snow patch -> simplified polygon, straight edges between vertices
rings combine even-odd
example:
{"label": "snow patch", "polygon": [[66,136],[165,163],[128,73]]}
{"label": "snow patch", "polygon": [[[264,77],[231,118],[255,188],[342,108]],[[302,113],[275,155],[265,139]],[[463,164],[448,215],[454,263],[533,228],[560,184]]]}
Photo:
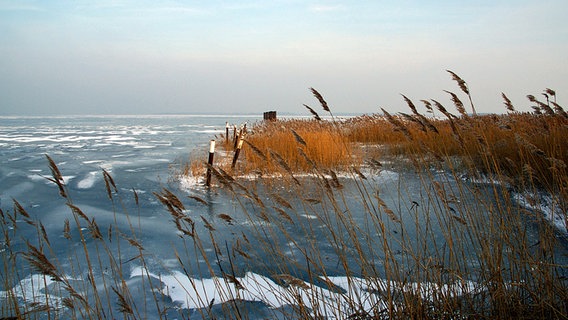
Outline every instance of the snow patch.
{"label": "snow patch", "polygon": [[514,193],[513,198],[520,205],[526,208],[540,212],[544,217],[548,221],[558,230],[564,234],[568,234],[568,217],[566,212],[563,212],[561,207],[558,203],[558,201],[554,196],[531,193]]}
{"label": "snow patch", "polygon": [[84,178],[77,183],[77,187],[80,189],[88,189],[92,187],[98,179],[98,172],[96,171],[92,171],[87,174]]}
{"label": "snow patch", "polygon": [[325,315],[330,319],[345,319],[359,310],[355,310],[351,307],[356,305],[369,312],[387,307],[387,302],[382,299],[383,293],[389,290],[398,290],[419,295],[426,300],[434,299],[435,295],[456,296],[482,292],[485,288],[474,282],[466,280],[450,284],[439,285],[434,283],[427,283],[416,282],[404,283],[375,278],[362,278],[341,276],[335,277],[319,277],[322,282],[327,283],[326,287],[321,286],[298,279],[288,275],[275,275],[281,284],[268,277],[250,272],[241,277],[232,277],[192,278],[179,271],[175,271],[165,275],[157,275],[141,267],[134,267],[131,272],[130,277],[150,277],[162,281],[162,286],[159,290],[163,295],[168,296],[183,309],[194,309],[206,307],[210,304],[219,304],[238,299],[254,302],[262,302],[271,308],[279,308],[289,305],[297,305],[300,298],[304,305],[312,310],[313,315]]}

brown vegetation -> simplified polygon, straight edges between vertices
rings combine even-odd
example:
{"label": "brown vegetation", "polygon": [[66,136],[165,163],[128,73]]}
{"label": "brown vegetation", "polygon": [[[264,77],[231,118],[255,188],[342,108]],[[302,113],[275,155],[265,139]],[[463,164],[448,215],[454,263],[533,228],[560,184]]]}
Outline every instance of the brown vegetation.
{"label": "brown vegetation", "polygon": [[[442,162],[455,159],[464,173],[493,177],[497,175],[500,180],[508,181],[511,185],[525,190],[536,187],[558,196],[565,209],[568,192],[567,167],[568,153],[568,117],[561,106],[554,101],[552,107],[529,96],[537,105],[533,113],[516,112],[509,99],[503,94],[507,114],[469,115],[456,94],[449,92],[460,116],[453,115],[437,101],[423,101],[429,113],[440,112],[444,118],[436,118],[419,113],[411,100],[403,96],[412,112],[392,115],[384,109],[382,114],[365,115],[343,119],[323,120],[312,108],[308,107],[315,119],[293,119],[257,123],[245,137],[245,144],[235,174],[261,173],[268,174],[290,170],[295,173],[311,172],[316,162],[319,169],[347,171],[354,167],[358,169],[369,160],[388,157],[405,157],[415,161]],[[233,145],[225,143],[226,157],[232,157]],[[226,171],[231,171],[227,165],[230,161],[218,160],[219,166]],[[551,110],[545,114],[539,111],[545,107]]]}
{"label": "brown vegetation", "polygon": [[[215,212],[210,202],[196,195],[179,197],[174,191],[163,189],[152,194],[165,207],[181,245],[172,245],[177,262],[168,266],[190,278],[196,273],[201,277],[214,279],[218,297],[230,297],[221,309],[226,318],[246,319],[250,310],[240,304],[241,292],[256,286],[260,295],[271,296],[273,288],[290,307],[267,312],[267,317],[383,319],[523,318],[532,319],[568,319],[565,247],[557,250],[562,237],[545,220],[511,200],[513,189],[531,194],[545,193],[553,197],[554,209],[566,220],[568,179],[566,174],[568,119],[562,107],[556,103],[554,90],[546,89],[546,103],[529,96],[536,112],[518,113],[504,94],[507,115],[477,115],[466,83],[453,72],[449,72],[469,101],[470,114],[457,95],[449,92],[459,117],[452,114],[436,100],[423,100],[426,110],[443,114],[443,120],[420,114],[411,100],[404,96],[410,113],[370,115],[338,120],[321,94],[310,89],[331,120],[322,120],[314,109],[306,106],[315,119],[257,123],[244,137],[243,153],[236,166],[232,167],[234,140],[223,137],[225,154],[220,153],[211,168],[224,201],[230,198],[235,207],[233,212]],[[70,219],[63,221],[63,238],[78,249],[69,258],[56,255],[41,222],[32,218],[16,199],[12,210],[0,212],[0,230],[2,234],[2,291],[7,304],[0,307],[0,317],[29,318],[58,318],[62,315],[81,319],[122,318],[214,318],[220,315],[212,311],[215,300],[205,296],[194,297],[199,307],[191,311],[171,310],[146,260],[154,254],[146,251],[139,240],[142,231],[133,225],[109,225],[107,234],[72,201],[71,195],[55,162],[48,156],[53,181],[70,212]],[[401,177],[390,191],[362,170],[368,166],[375,168],[384,160],[409,166],[415,174],[419,193],[407,192],[411,185]],[[38,300],[26,304],[18,296],[17,281],[27,276],[17,269],[24,263],[54,283],[35,293]],[[147,285],[152,296],[144,296],[144,301],[133,301],[129,279],[123,268],[133,260],[143,271],[143,287]],[[125,199],[109,173],[103,172],[107,199],[118,209]],[[240,274],[258,270],[280,284],[277,289],[260,280],[243,283]],[[183,169],[182,174],[204,175],[206,165],[199,158]],[[463,176],[474,178],[488,177],[496,181],[484,190],[462,180]],[[344,275],[352,289],[340,291],[330,278],[337,274]],[[23,247],[19,231],[26,226],[38,234]],[[206,216],[198,212],[187,214],[190,202],[211,210]],[[60,304],[43,298],[52,293],[64,297]],[[252,173],[270,178],[254,180],[237,177]],[[194,281],[182,290],[190,293],[200,285]],[[129,217],[130,213],[122,206],[114,215]],[[350,179],[338,179],[337,171],[350,173]],[[270,181],[293,181],[284,188]],[[313,175],[305,179],[296,178],[306,172]],[[147,314],[151,304],[157,314]],[[528,221],[537,226],[529,231]],[[141,206],[134,191],[136,206]],[[283,178],[273,179],[276,172]],[[445,172],[438,177],[432,172]]]}

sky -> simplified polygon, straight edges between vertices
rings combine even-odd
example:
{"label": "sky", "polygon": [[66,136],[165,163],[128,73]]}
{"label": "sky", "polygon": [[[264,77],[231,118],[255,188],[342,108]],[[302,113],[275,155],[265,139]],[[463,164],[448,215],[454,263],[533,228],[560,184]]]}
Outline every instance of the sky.
{"label": "sky", "polygon": [[334,114],[349,113],[364,114],[381,113],[380,108],[393,112],[410,112],[400,94],[406,95],[419,107],[421,99],[436,99],[453,111],[447,90],[457,93],[462,100],[468,101],[446,70],[452,70],[467,82],[477,112],[506,113],[500,93],[506,93],[518,111],[530,111],[531,104],[525,97],[530,93],[544,100],[541,94],[547,87],[557,91],[557,102],[567,108],[568,80],[568,0],[480,0],[460,1],[440,0],[310,1],[282,0],[260,1],[178,1],[140,0],[0,1],[0,115],[141,114],[253,114],[271,110],[281,113],[308,113],[303,104],[322,110],[308,88],[313,87],[322,94]]}

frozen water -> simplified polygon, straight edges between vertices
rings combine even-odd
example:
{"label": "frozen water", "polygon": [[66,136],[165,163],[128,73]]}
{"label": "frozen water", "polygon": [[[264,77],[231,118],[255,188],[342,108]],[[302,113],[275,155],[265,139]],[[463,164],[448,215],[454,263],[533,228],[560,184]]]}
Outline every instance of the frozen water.
{"label": "frozen water", "polygon": [[[357,256],[352,247],[338,253],[326,231],[339,221],[324,216],[317,210],[322,204],[312,203],[313,210],[305,210],[287,219],[297,223],[283,227],[286,235],[262,218],[262,213],[281,219],[268,198],[261,198],[267,204],[265,212],[260,212],[249,204],[250,199],[236,197],[219,189],[209,191],[203,187],[203,177],[186,177],[173,181],[170,166],[186,159],[191,151],[202,152],[205,161],[208,141],[216,134],[224,134],[226,121],[233,123],[253,122],[261,118],[225,116],[140,116],[94,117],[19,118],[0,118],[0,203],[4,211],[12,207],[12,199],[16,199],[46,230],[59,265],[70,279],[87,279],[76,265],[84,262],[68,258],[82,255],[79,232],[91,232],[85,221],[80,221],[81,227],[74,225],[70,209],[59,195],[57,186],[46,178],[51,175],[45,155],[49,155],[57,164],[63,175],[74,205],[80,208],[90,220],[96,222],[104,238],[121,248],[101,260],[93,267],[97,282],[101,283],[116,263],[129,272],[126,276],[133,298],[142,301],[158,292],[172,309],[197,309],[231,303],[237,298],[252,303],[261,316],[265,311],[271,316],[289,314],[287,307],[297,302],[298,297],[310,308],[329,317],[343,318],[350,315],[349,300],[358,299],[364,308],[383,303],[375,291],[378,284],[388,288],[390,283],[380,278],[368,279],[352,273],[348,278],[338,263],[340,256]],[[425,195],[424,186],[414,173],[362,170],[369,179],[366,186],[386,201],[389,207],[417,208],[411,205]],[[39,275],[22,259],[19,279],[11,279],[11,286],[0,288],[0,305],[10,289],[23,305],[48,300],[65,310],[61,302],[65,295],[45,295],[45,288],[59,285],[47,277]],[[201,248],[197,247],[175,227],[172,217],[154,195],[164,188],[177,191],[185,204],[184,215],[195,221],[195,232],[201,235]],[[472,281],[446,284],[442,289],[436,284],[422,283],[410,276],[406,288],[428,298],[428,290],[441,289],[453,294],[465,294],[484,289]],[[358,212],[368,212],[356,197],[351,197],[349,192],[356,189],[348,174],[337,174],[346,186],[343,190],[356,231],[367,230],[372,220]],[[327,275],[296,271],[299,281],[294,287],[277,281],[279,273],[294,271],[299,264],[305,267],[309,250],[317,250]],[[353,233],[343,236],[356,238],[369,246],[359,249],[369,253],[380,277],[384,254],[374,251],[375,240],[364,236],[380,238],[378,234]],[[18,234],[12,246],[25,252],[27,242],[37,243],[38,232],[19,219]],[[288,265],[270,265],[269,257],[254,248],[282,244],[282,251],[292,262]],[[396,241],[401,237],[398,225],[385,216],[385,230],[395,237],[389,248],[402,260],[406,249]],[[406,226],[410,237],[421,230],[426,218],[421,216],[400,215],[401,223]],[[230,258],[229,248],[250,241],[249,259]],[[109,200],[103,177],[103,169],[111,174],[120,191]],[[435,226],[428,226],[432,245],[445,243],[444,234]],[[258,234],[259,228],[272,232],[269,245],[265,239],[243,238],[247,234]],[[460,206],[470,204],[477,199],[472,195],[452,203],[452,209],[459,211]],[[88,237],[85,246],[96,253],[104,249],[97,241]],[[424,212],[435,212],[435,203],[426,203],[419,208]],[[71,220],[70,241],[64,237],[64,223]],[[144,268],[140,264],[140,251],[133,243],[142,247],[146,259]],[[242,206],[261,218],[254,220],[241,211]],[[232,278],[226,277],[232,265],[239,270]],[[361,267],[353,260],[348,267],[356,271]],[[149,278],[157,290],[152,293],[146,282]],[[220,213],[232,217],[230,223],[220,218]],[[439,171],[440,181],[452,180]],[[464,262],[474,269],[476,262],[472,259]],[[209,239],[209,232],[214,234],[217,246]],[[297,175],[298,180],[309,179],[310,175]],[[214,225],[215,230],[208,229],[204,221]],[[308,233],[297,225],[309,226]],[[536,232],[528,224],[527,233]],[[313,304],[313,297],[318,297],[319,304]],[[310,189],[300,196],[309,197]],[[480,192],[489,192],[481,185]],[[449,191],[456,186],[446,185]],[[372,196],[367,201],[377,201]],[[183,270],[180,260],[187,269]]]}

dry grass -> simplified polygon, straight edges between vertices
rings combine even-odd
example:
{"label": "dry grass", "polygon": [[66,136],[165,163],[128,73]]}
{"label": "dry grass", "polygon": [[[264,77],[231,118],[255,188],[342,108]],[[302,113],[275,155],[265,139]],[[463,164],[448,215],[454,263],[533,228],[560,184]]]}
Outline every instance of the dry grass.
{"label": "dry grass", "polygon": [[311,170],[314,165],[308,162],[308,158],[322,166],[331,169],[347,168],[353,162],[354,148],[346,141],[345,136],[338,132],[332,124],[318,121],[305,121],[291,120],[284,123],[278,122],[271,122],[260,124],[247,138],[251,152],[247,150],[245,165],[247,169],[259,169],[269,172],[278,167],[271,155],[277,154],[284,159],[293,172],[303,172]]}
{"label": "dry grass", "polygon": [[[63,239],[78,249],[69,257],[58,255],[50,244],[57,235],[47,234],[40,220],[34,219],[16,199],[12,210],[0,212],[2,237],[2,287],[7,305],[0,306],[0,317],[55,319],[64,316],[80,319],[197,318],[228,318],[245,319],[252,315],[242,302],[246,290],[257,288],[262,300],[277,292],[289,307],[279,311],[268,309],[266,317],[307,318],[406,319],[495,318],[568,319],[568,292],[565,239],[538,214],[512,201],[514,191],[551,195],[556,210],[566,220],[568,178],[566,174],[568,119],[549,88],[547,103],[529,98],[535,105],[535,113],[518,113],[504,94],[507,115],[477,115],[466,83],[453,72],[449,72],[470,104],[461,103],[457,94],[449,93],[459,116],[455,116],[437,101],[423,100],[426,109],[444,114],[443,120],[420,114],[412,101],[403,95],[410,113],[369,115],[342,120],[334,118],[329,105],[315,89],[310,90],[332,120],[323,120],[312,107],[307,107],[314,120],[290,120],[258,123],[242,133],[245,141],[237,166],[231,167],[236,139],[221,139],[225,154],[218,152],[211,170],[217,183],[211,189],[234,204],[232,212],[217,212],[211,200],[164,188],[152,194],[164,207],[179,242],[171,245],[176,262],[167,267],[191,279],[196,275],[213,280],[217,298],[227,301],[220,306],[208,295],[194,297],[197,307],[193,310],[172,309],[146,260],[153,255],[145,249],[136,226],[113,224],[105,232],[90,215],[75,204],[55,162],[48,156],[48,165],[61,199],[70,211],[69,219],[62,221]],[[18,281],[28,276],[18,268],[27,263],[47,286],[34,294],[35,301],[26,304],[17,294]],[[105,193],[119,216],[131,217],[113,177],[104,171]],[[132,300],[133,282],[122,268],[134,260],[142,268],[142,286],[152,293],[141,301]],[[205,175],[204,160],[195,159],[181,170],[181,174]],[[401,173],[398,179],[389,179],[375,174],[383,161]],[[483,189],[464,178],[491,178],[494,183]],[[250,270],[259,271],[273,282],[240,277]],[[35,237],[22,241],[22,228],[31,228]],[[331,280],[335,275],[346,276],[345,289]],[[238,178],[252,172],[266,178],[250,180]],[[194,279],[183,290],[191,292],[200,286]],[[209,210],[207,215],[198,210],[188,215],[189,205]],[[59,301],[47,299],[50,295],[65,297]],[[135,192],[135,206],[143,206]],[[411,181],[404,178],[408,174],[416,178]],[[337,177],[340,171],[349,178]]]}
{"label": "dry grass", "polygon": [[[537,187],[559,196],[564,204],[567,195],[566,166],[568,162],[568,145],[565,138],[568,134],[568,118],[560,111],[551,115],[512,112],[498,115],[455,116],[439,103],[433,102],[446,116],[441,120],[419,114],[414,107],[411,114],[390,115],[386,110],[386,116],[377,114],[360,116],[340,121],[304,120],[293,119],[258,123],[245,137],[245,143],[235,170],[229,170],[229,159],[218,159],[218,165],[227,172],[232,171],[235,175],[255,173],[269,174],[283,171],[290,170],[295,173],[309,172],[314,169],[314,162],[320,169],[345,171],[354,166],[359,169],[371,158],[392,157],[418,157],[430,161],[459,160],[465,172],[489,176],[499,175],[521,189]],[[224,144],[226,157],[233,158],[233,144]],[[204,165],[194,161],[191,165],[193,172],[204,172],[196,169]],[[412,102],[404,97],[412,108]]]}

